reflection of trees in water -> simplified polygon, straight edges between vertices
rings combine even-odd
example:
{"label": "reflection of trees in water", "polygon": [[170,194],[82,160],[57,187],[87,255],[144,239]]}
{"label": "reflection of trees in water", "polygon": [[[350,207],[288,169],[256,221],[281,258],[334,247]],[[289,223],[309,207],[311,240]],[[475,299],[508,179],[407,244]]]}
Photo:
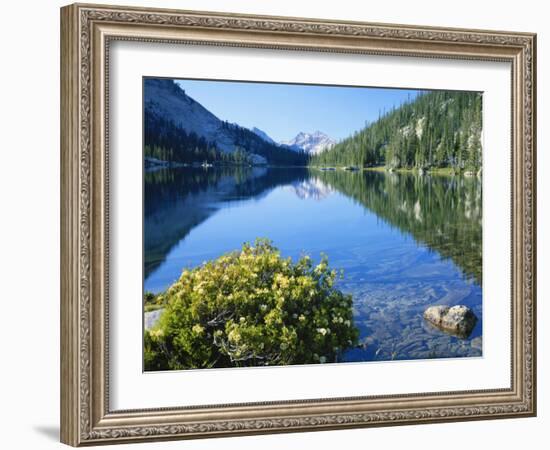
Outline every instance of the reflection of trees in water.
{"label": "reflection of trees in water", "polygon": [[213,169],[193,168],[163,169],[145,173],[144,196],[144,276],[146,277],[163,262],[170,249],[187,235],[191,230],[204,221],[219,209],[218,203],[239,200],[244,200],[264,195],[276,186],[289,184],[306,180],[309,176],[307,169],[270,169],[258,167],[222,167]]}
{"label": "reflection of trees in water", "polygon": [[304,198],[324,198],[319,193],[335,189],[373,212],[388,223],[439,253],[444,258],[450,258],[467,275],[481,285],[482,275],[482,210],[481,181],[473,177],[416,176],[411,174],[392,174],[373,172],[351,172],[345,171],[323,172],[300,169],[282,169],[235,167],[225,167],[205,170],[201,168],[164,169],[145,174],[144,239],[145,277],[163,262],[171,248],[220,208],[220,203],[261,197],[275,187],[289,185]]}
{"label": "reflection of trees in water", "polygon": [[330,172],[315,172],[315,176],[347,196],[352,198],[401,231],[411,234],[415,240],[438,252],[444,258],[450,258],[467,276],[473,278],[481,286],[482,274],[482,186],[480,179],[473,177],[418,176],[409,174],[366,172],[353,173],[340,171]]}
{"label": "reflection of trees in water", "polygon": [[144,191],[145,205],[144,215],[147,217],[156,211],[185,198],[191,195],[199,193],[215,187],[222,179],[234,177],[236,184],[252,175],[253,169],[248,167],[224,167],[214,170],[210,169],[196,168],[163,169],[151,171],[145,173],[145,187]]}

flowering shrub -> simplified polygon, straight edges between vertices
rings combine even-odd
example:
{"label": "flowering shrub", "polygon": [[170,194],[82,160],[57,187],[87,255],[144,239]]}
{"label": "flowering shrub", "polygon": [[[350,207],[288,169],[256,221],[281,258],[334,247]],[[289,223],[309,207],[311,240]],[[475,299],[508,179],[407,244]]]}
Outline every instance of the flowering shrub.
{"label": "flowering shrub", "polygon": [[326,256],[315,267],[308,256],[304,256],[296,263],[281,257],[279,252],[268,240],[257,240],[254,245],[245,244],[240,251],[232,252],[192,270],[184,270],[178,281],[162,294],[165,309],[157,325],[151,330],[145,332],[145,369],[151,370],[300,364],[334,362],[345,349],[356,344],[358,333],[352,318],[352,298],[335,288],[336,271],[329,268]]}

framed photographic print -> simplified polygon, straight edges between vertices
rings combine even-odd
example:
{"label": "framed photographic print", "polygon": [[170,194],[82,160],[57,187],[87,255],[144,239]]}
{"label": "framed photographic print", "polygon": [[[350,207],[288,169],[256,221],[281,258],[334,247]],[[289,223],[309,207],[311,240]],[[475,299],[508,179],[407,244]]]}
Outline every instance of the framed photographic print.
{"label": "framed photographic print", "polygon": [[75,4],[61,9],[62,319],[61,440],[73,446],[99,444],[528,416],[536,414],[535,283],[535,137],[536,35],[528,33],[457,29]]}

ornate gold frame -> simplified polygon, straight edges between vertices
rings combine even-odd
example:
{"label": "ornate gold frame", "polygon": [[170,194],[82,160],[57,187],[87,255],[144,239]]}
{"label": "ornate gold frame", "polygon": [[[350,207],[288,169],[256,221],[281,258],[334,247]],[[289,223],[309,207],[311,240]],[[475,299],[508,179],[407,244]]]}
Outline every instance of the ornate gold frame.
{"label": "ornate gold frame", "polygon": [[[76,4],[61,8],[61,441],[74,446],[137,441],[303,431],[358,427],[528,416],[536,415],[535,263],[536,259],[535,131],[536,35],[528,33],[454,29],[249,15]],[[507,61],[512,65],[512,325],[511,385],[509,389],[299,401],[153,410],[110,411],[108,395],[108,303],[107,299],[108,273],[108,112],[107,108],[109,43],[114,40],[131,40],[335,52]]]}

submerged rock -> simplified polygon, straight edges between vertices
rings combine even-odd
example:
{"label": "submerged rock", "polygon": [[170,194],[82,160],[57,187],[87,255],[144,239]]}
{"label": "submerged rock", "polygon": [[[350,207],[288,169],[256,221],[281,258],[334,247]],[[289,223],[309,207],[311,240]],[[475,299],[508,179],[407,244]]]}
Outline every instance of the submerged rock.
{"label": "submerged rock", "polygon": [[463,305],[456,305],[451,307],[443,305],[428,306],[423,315],[424,319],[443,331],[454,335],[461,338],[467,338],[471,333],[476,324],[478,319],[471,309]]}

